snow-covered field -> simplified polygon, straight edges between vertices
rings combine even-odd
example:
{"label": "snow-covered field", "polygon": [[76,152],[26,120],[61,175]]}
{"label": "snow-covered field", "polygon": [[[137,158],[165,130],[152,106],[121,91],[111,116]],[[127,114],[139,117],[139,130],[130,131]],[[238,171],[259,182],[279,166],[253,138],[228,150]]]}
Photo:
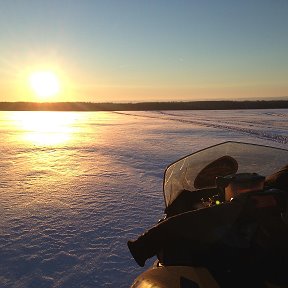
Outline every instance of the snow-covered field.
{"label": "snow-covered field", "polygon": [[[288,148],[288,109],[282,110],[189,111],[121,112],[0,112],[0,167],[1,171],[0,188],[0,287],[7,288],[40,288],[129,287],[135,277],[145,269],[137,266],[129,253],[126,243],[128,239],[133,239],[160,219],[164,208],[162,192],[162,178],[165,167],[171,162],[202,148],[228,140],[241,141]],[[147,266],[155,260],[151,258]]]}

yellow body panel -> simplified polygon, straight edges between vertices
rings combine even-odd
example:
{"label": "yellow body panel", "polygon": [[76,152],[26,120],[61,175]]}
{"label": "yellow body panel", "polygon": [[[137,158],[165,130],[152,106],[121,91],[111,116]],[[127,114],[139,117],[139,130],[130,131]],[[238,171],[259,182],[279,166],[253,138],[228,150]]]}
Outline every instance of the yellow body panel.
{"label": "yellow body panel", "polygon": [[199,287],[200,288],[220,288],[220,287],[210,274],[208,270],[202,267],[175,266],[169,266],[165,267],[161,266],[160,267],[154,266],[153,267],[144,272],[138,276],[130,288],[180,288],[180,282],[184,283],[185,281],[192,285],[194,284],[195,288]]}
{"label": "yellow body panel", "polygon": [[[183,287],[204,288],[221,288],[219,285],[206,268],[202,267],[176,266],[157,266],[156,261],[153,266],[138,276],[135,280],[131,287],[132,288],[179,288]],[[287,286],[278,286],[274,284],[266,282],[266,288],[288,288]],[[249,283],[247,283],[247,287],[249,287]],[[181,286],[181,281],[182,283],[183,286]]]}

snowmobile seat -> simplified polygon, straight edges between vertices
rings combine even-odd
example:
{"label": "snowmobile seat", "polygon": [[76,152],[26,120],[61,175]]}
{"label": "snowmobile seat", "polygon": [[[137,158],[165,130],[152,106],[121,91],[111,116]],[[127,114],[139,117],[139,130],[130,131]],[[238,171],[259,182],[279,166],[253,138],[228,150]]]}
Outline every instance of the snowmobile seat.
{"label": "snowmobile seat", "polygon": [[275,173],[267,177],[266,176],[265,185],[266,186],[283,190],[288,192],[288,164],[281,169]]}

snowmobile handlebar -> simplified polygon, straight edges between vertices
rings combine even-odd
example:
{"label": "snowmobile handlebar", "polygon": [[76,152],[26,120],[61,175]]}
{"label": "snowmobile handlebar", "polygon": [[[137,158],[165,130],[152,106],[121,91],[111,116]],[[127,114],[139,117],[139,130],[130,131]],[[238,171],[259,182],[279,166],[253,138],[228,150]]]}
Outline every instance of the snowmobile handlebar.
{"label": "snowmobile handlebar", "polygon": [[[198,253],[207,250],[215,244],[220,242],[227,243],[231,246],[236,245],[231,239],[231,235],[227,238],[228,234],[234,233],[236,239],[240,234],[240,227],[253,223],[257,227],[266,221],[271,215],[283,223],[287,221],[287,192],[279,189],[274,189],[268,188],[258,191],[254,191],[244,194],[240,194],[231,201],[223,202],[218,205],[216,205],[182,213],[165,219],[141,235],[135,241],[128,241],[128,246],[131,253],[138,264],[143,267],[147,259],[159,254],[163,249],[167,251],[175,249],[183,243],[189,242],[189,252],[193,250],[191,247],[195,248],[193,253]],[[245,237],[252,242],[252,232],[250,231]]]}

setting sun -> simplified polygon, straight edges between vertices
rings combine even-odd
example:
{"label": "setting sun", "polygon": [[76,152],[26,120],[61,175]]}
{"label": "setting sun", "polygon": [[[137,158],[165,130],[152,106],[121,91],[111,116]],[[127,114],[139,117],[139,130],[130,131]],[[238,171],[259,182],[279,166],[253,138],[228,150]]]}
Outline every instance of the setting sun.
{"label": "setting sun", "polygon": [[29,83],[32,89],[36,94],[37,96],[41,98],[45,98],[53,96],[59,93],[60,89],[60,85],[59,80],[57,76],[54,72],[50,71],[36,71],[38,72],[33,72],[29,77]]}

